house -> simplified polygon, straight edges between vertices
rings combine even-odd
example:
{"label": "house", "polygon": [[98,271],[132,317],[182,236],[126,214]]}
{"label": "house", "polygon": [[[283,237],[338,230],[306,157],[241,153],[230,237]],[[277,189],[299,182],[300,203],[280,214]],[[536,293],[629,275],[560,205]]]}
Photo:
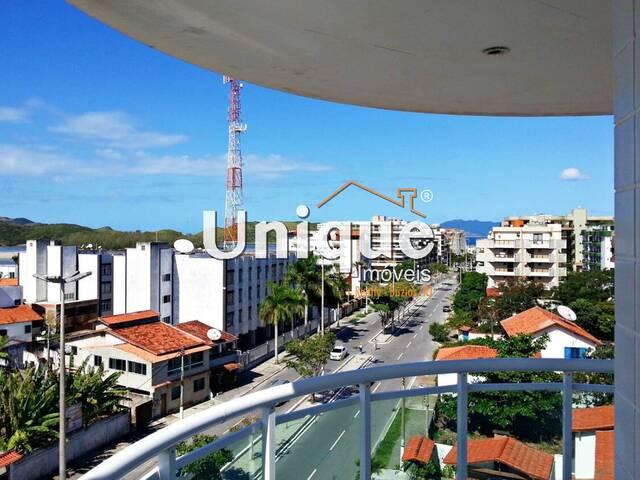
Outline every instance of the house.
{"label": "house", "polygon": [[70,367],[77,366],[85,360],[92,366],[103,366],[106,373],[122,372],[118,383],[127,388],[133,397],[143,401],[150,397],[153,401],[151,417],[162,416],[179,409],[181,393],[181,373],[184,367],[184,406],[202,402],[210,397],[210,352],[214,344],[177,327],[161,322],[157,312],[149,310],[100,318],[99,327],[92,331],[78,332],[67,340]]}
{"label": "house", "polygon": [[[436,355],[435,361],[458,360],[481,359],[493,358],[497,358],[497,351],[490,347],[479,345],[463,345],[465,346],[448,347],[440,348]],[[457,385],[457,373],[437,374],[437,382],[438,386]],[[482,377],[470,375],[469,382],[475,382],[482,381]]]}
{"label": "house", "polygon": [[436,464],[438,464],[438,460],[437,451],[435,447],[435,442],[423,435],[417,435],[409,438],[402,455],[402,462],[410,462],[425,465],[432,461]]}
{"label": "house", "polygon": [[[468,439],[468,477],[483,479],[504,479],[539,480],[550,480],[554,472],[554,459],[553,455],[538,450],[508,436],[496,436],[492,438]],[[444,457],[443,463],[449,465],[455,465],[457,461],[457,446],[453,446],[452,450]]]}
{"label": "house", "polygon": [[598,480],[612,480],[614,471],[614,405],[606,405],[597,407],[573,409],[572,418],[572,428],[574,440],[574,479],[579,480],[593,479]]}
{"label": "house", "polygon": [[549,341],[547,345],[541,352],[541,358],[584,358],[587,352],[602,344],[601,341],[576,324],[540,307],[536,306],[499,322],[509,337],[525,334],[538,338],[545,333],[549,335]]}
{"label": "house", "polygon": [[20,368],[24,365],[25,357],[25,350],[28,344],[32,342],[35,335],[38,335],[42,326],[42,316],[37,313],[31,306],[25,305],[16,305],[14,306],[0,308],[0,337],[7,337],[7,344],[5,349],[9,355],[9,365]]}

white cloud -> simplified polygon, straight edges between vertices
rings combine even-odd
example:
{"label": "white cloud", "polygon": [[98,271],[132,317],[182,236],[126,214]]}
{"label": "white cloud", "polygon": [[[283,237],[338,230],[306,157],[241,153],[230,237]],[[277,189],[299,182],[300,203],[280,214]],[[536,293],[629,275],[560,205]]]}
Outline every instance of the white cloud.
{"label": "white cloud", "polygon": [[17,123],[21,122],[25,120],[29,114],[29,109],[25,108],[18,108],[12,107],[0,106],[0,122],[11,123]]}
{"label": "white cloud", "polygon": [[49,149],[16,146],[0,144],[0,174],[4,175],[27,176],[34,176],[50,174],[59,174],[64,172],[74,166],[74,161],[65,155]]}
{"label": "white cloud", "polygon": [[185,141],[189,138],[184,135],[140,130],[133,118],[124,112],[118,111],[96,111],[68,117],[62,124],[52,127],[52,131],[69,135],[78,138],[105,144],[111,147],[115,147],[131,149],[168,147]]}
{"label": "white cloud", "polygon": [[[223,177],[226,170],[226,155],[213,155],[197,157],[190,156],[150,155],[143,151],[125,153],[111,149],[100,149],[95,152],[95,157],[81,160],[51,148],[0,144],[0,175],[27,176],[50,175],[59,180],[74,178],[80,176],[122,176],[129,175],[152,176],[164,175],[179,176],[196,176],[201,177],[214,176]],[[245,172],[258,178],[269,179],[277,179],[294,172],[318,172],[331,170],[327,165],[290,161],[280,155],[272,154],[266,156],[248,155],[245,164]],[[109,160],[109,164],[105,165],[104,159]]]}
{"label": "white cloud", "polygon": [[578,168],[571,167],[563,170],[560,175],[560,180],[571,181],[576,181],[587,180],[589,177],[581,172]]}

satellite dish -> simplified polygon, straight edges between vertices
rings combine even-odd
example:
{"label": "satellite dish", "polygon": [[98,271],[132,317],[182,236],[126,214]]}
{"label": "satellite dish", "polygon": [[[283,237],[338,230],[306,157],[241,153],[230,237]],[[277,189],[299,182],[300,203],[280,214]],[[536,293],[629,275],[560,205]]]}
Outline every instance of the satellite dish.
{"label": "satellite dish", "polygon": [[577,317],[574,311],[570,308],[566,306],[562,305],[561,305],[557,307],[557,312],[558,312],[560,316],[569,321],[576,321]]}
{"label": "satellite dish", "polygon": [[190,240],[184,239],[179,239],[174,242],[174,249],[180,253],[186,254],[190,253],[194,250],[194,246],[192,242]]}
{"label": "satellite dish", "polygon": [[222,334],[220,330],[213,328],[212,328],[207,331],[207,336],[210,340],[215,341],[219,341],[222,336]]}

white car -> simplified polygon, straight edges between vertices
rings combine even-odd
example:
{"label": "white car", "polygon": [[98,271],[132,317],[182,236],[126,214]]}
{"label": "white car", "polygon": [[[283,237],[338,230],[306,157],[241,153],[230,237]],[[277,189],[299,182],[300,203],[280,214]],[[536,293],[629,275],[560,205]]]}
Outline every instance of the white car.
{"label": "white car", "polygon": [[332,360],[339,361],[345,358],[347,354],[347,350],[345,346],[341,345],[334,347],[330,354],[330,359]]}

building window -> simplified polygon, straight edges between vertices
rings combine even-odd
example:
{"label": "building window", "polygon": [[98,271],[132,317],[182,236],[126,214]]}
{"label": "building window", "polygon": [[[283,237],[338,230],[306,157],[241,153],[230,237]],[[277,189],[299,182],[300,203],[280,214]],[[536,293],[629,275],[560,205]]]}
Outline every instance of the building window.
{"label": "building window", "polygon": [[126,361],[122,359],[113,358],[109,358],[109,368],[113,370],[127,371],[126,370]]}
{"label": "building window", "polygon": [[146,245],[141,245],[140,249],[142,250],[140,251],[145,251],[146,249]]}
{"label": "building window", "polygon": [[192,354],[189,359],[190,363],[190,367],[193,368],[203,365],[204,360],[204,356],[203,352],[199,352]]}
{"label": "building window", "polygon": [[7,336],[7,330],[5,329],[0,329],[0,337],[4,337]]}
{"label": "building window", "polygon": [[582,359],[586,357],[587,349],[588,348],[569,347],[565,347],[564,352],[565,359]]}
{"label": "building window", "polygon": [[171,317],[169,316],[165,316],[163,317],[162,318],[162,322],[169,324],[171,324]]}
{"label": "building window", "polygon": [[239,323],[242,323],[243,319],[243,310],[241,309],[238,310],[238,315]]}
{"label": "building window", "polygon": [[70,348],[71,354],[75,356],[76,355],[78,354],[78,350],[77,346],[73,346],[73,344]]}
{"label": "building window", "polygon": [[249,286],[248,293],[248,299],[251,300],[252,300],[253,296],[253,290],[252,286]]}
{"label": "building window", "polygon": [[107,294],[111,293],[112,289],[112,285],[111,282],[101,282],[101,294]]}
{"label": "building window", "polygon": [[65,293],[64,295],[64,299],[67,300],[75,300],[75,292],[71,292],[73,293]]}
{"label": "building window", "polygon": [[227,291],[226,296],[226,301],[227,305],[233,305],[234,303],[234,292],[232,291]]}
{"label": "building window", "polygon": [[176,386],[171,388],[171,400],[176,400],[180,398],[180,390],[181,390],[180,386]]}
{"label": "building window", "polygon": [[172,374],[181,370],[181,368],[182,362],[180,357],[176,357],[169,360],[168,365],[168,374]]}
{"label": "building window", "polygon": [[109,263],[104,263],[106,264],[101,264],[101,275],[104,276],[111,276],[112,274],[112,265]]}
{"label": "building window", "polygon": [[132,373],[143,375],[146,375],[147,371],[147,367],[146,364],[132,361],[128,361],[128,371]]}
{"label": "building window", "polygon": [[234,312],[228,312],[226,315],[226,329],[228,329],[234,325]]}
{"label": "building window", "polygon": [[26,334],[30,334],[32,330],[32,326],[30,325],[25,325],[24,328],[24,333]]}
{"label": "building window", "polygon": [[101,301],[101,312],[110,311],[111,311],[111,300]]}
{"label": "building window", "polygon": [[14,302],[14,305],[17,306],[21,305],[21,301],[20,299],[16,299]]}
{"label": "building window", "polygon": [[164,304],[172,302],[171,301],[171,295],[166,295],[162,297],[162,301]]}
{"label": "building window", "polygon": [[165,274],[163,274],[162,279],[163,281],[167,282],[171,281],[171,274],[169,273]]}
{"label": "building window", "polygon": [[101,366],[103,362],[102,361],[102,356],[98,355],[94,355],[94,366],[97,367]]}
{"label": "building window", "polygon": [[196,392],[203,390],[205,387],[205,379],[203,378],[198,379],[194,380],[193,385],[193,391]]}
{"label": "building window", "polygon": [[232,285],[234,282],[234,271],[232,270],[227,270],[226,273],[226,284],[228,285]]}

